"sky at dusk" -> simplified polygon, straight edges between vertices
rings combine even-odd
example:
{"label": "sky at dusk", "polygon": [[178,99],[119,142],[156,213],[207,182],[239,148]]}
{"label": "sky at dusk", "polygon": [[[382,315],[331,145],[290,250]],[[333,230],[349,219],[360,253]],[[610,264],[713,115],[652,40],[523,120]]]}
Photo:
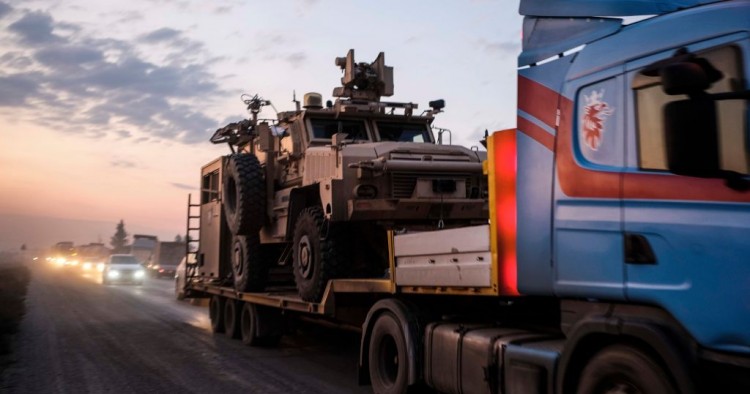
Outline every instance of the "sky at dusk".
{"label": "sky at dusk", "polygon": [[[485,129],[492,131],[515,126],[516,58],[520,51],[521,25],[517,0],[429,1],[377,1],[299,0],[289,1],[105,0],[0,0],[0,250],[18,248],[23,242],[32,247],[46,247],[62,239],[82,243],[108,241],[120,219],[124,219],[128,233],[149,233],[167,240],[184,233],[187,193],[197,194],[200,166],[230,151],[207,142],[214,129],[248,116],[240,99],[241,93],[260,94],[280,111],[292,109],[292,91],[300,98],[307,92],[320,92],[326,101],[342,75],[333,60],[354,48],[357,62],[371,61],[384,50],[386,64],[394,67],[395,95],[386,100],[418,103],[423,110],[431,99],[445,98],[446,107],[433,124],[451,130],[454,145],[476,146]],[[274,117],[270,109],[263,117]]]}

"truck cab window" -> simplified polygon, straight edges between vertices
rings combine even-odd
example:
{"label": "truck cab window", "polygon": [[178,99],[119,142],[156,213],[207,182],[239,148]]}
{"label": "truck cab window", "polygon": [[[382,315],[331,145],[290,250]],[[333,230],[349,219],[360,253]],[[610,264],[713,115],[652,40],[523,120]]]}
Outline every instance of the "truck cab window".
{"label": "truck cab window", "polygon": [[346,120],[324,119],[311,119],[310,121],[312,128],[313,139],[324,139],[328,142],[334,134],[341,132],[347,134],[347,140],[358,141],[368,141],[369,139],[364,122],[359,120]]}
{"label": "truck cab window", "polygon": [[378,133],[381,141],[419,142],[431,142],[430,133],[428,126],[422,123],[403,123],[377,122]]}
{"label": "truck cab window", "polygon": [[[666,170],[667,166],[664,134],[663,129],[663,106],[669,102],[686,99],[686,96],[672,96],[664,94],[658,77],[649,77],[639,74],[634,77],[633,86],[636,101],[638,136],[639,168],[649,170]],[[745,174],[750,173],[750,161],[747,123],[747,101],[739,100],[716,101],[719,136],[721,165],[723,169]],[[737,46],[725,46],[697,54],[701,57],[707,59],[712,65],[723,73],[723,78],[712,85],[708,92],[715,93],[738,91],[744,90],[744,78],[742,74],[741,53]]]}

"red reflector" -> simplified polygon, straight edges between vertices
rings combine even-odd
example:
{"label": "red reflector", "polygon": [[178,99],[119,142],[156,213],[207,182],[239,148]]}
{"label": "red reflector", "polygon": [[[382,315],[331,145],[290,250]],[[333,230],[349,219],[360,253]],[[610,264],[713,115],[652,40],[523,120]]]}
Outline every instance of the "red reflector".
{"label": "red reflector", "polygon": [[495,195],[495,215],[494,220],[497,232],[498,270],[500,290],[500,294],[513,295],[518,295],[517,282],[516,240],[517,236],[517,204],[516,195],[517,157],[516,130],[506,130],[493,134],[493,154],[495,165],[495,183],[491,186]]}

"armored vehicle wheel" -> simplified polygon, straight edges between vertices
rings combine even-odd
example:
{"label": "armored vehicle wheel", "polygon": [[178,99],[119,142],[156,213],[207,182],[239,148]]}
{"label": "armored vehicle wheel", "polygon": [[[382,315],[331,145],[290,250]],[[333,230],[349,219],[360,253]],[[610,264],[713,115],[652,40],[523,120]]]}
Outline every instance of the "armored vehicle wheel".
{"label": "armored vehicle wheel", "polygon": [[268,263],[264,257],[258,234],[245,236],[239,235],[234,236],[232,243],[231,261],[235,290],[244,292],[249,291],[260,291],[264,288],[268,274]]}
{"label": "armored vehicle wheel", "polygon": [[233,234],[248,235],[257,233],[265,222],[266,208],[266,192],[264,172],[259,161],[255,155],[246,153],[229,155],[224,173],[223,199],[222,203],[228,226]]}
{"label": "armored vehicle wheel", "polygon": [[346,254],[345,250],[346,244],[343,239],[343,233],[333,225],[327,224],[324,218],[323,211],[318,207],[310,207],[305,209],[300,213],[295,226],[293,242],[293,266],[295,282],[300,296],[303,300],[315,302],[320,301],[322,297],[329,279],[335,278],[342,269],[344,265],[342,261]]}

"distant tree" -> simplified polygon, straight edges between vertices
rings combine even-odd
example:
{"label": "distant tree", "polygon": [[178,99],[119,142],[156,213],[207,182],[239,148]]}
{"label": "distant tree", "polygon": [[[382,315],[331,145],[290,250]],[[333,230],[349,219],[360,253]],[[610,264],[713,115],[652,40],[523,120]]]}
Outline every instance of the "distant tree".
{"label": "distant tree", "polygon": [[120,220],[116,227],[116,232],[111,238],[110,243],[113,248],[113,253],[123,253],[127,252],[127,238],[128,234],[125,230],[124,221]]}
{"label": "distant tree", "polygon": [[183,242],[182,236],[179,234],[178,233],[175,237],[174,241],[177,242]]}

